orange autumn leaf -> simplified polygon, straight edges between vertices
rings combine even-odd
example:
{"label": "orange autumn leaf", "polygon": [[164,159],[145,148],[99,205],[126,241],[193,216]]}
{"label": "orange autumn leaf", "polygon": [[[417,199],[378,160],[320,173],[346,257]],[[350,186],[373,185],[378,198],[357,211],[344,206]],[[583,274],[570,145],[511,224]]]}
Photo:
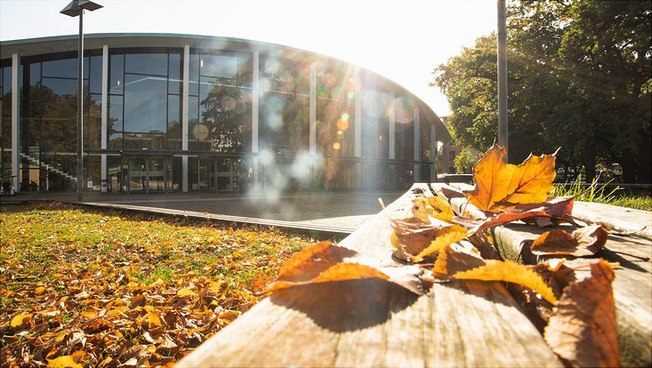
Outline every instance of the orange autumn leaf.
{"label": "orange autumn leaf", "polygon": [[608,367],[620,365],[620,355],[618,343],[615,302],[613,296],[612,283],[616,275],[610,264],[603,260],[591,265],[591,275],[585,279],[571,284],[566,287],[544,332],[544,338],[555,353],[575,366],[597,366]]}
{"label": "orange autumn leaf", "polygon": [[300,281],[288,281],[280,280],[275,282],[268,286],[265,292],[272,292],[296,286],[321,283],[353,280],[367,278],[377,278],[383,280],[387,280],[390,278],[385,274],[372,267],[360,264],[348,263],[337,263],[322,272],[312,279]]}
{"label": "orange autumn leaf", "polygon": [[576,230],[571,233],[561,229],[557,229],[546,232],[535,239],[531,246],[532,253],[538,255],[569,255],[577,257],[588,256],[592,256],[599,250],[603,248],[607,240],[607,232],[602,225],[597,224],[584,227]]}
{"label": "orange autumn leaf", "polygon": [[489,211],[518,204],[528,204],[545,202],[548,194],[554,188],[552,183],[555,177],[555,154],[538,156],[530,155],[524,162],[519,165],[508,164],[503,161],[506,153],[505,148],[494,144],[474,166],[473,175],[475,187],[472,191],[463,191],[468,200],[482,211]]}
{"label": "orange autumn leaf", "polygon": [[489,281],[501,281],[513,283],[526,287],[540,294],[547,301],[554,304],[557,300],[552,290],[538,274],[526,266],[518,264],[508,260],[504,261],[489,260],[485,265],[466,271],[455,273],[452,277],[456,279],[478,280]]}
{"label": "orange autumn leaf", "polygon": [[283,264],[279,272],[278,280],[291,281],[304,281],[309,280],[317,276],[322,272],[347,257],[353,256],[356,252],[333,244],[329,242],[321,242],[300,251]]}

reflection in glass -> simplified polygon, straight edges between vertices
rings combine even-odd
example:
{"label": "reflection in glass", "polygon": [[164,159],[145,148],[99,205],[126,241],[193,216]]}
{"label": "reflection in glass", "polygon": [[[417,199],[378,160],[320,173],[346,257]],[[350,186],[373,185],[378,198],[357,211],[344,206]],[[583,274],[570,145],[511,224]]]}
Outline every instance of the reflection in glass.
{"label": "reflection in glass", "polygon": [[166,129],[167,114],[166,109],[167,99],[166,95],[167,85],[167,79],[159,77],[125,74],[125,97],[124,126],[124,131],[147,132],[157,131],[163,133]]}

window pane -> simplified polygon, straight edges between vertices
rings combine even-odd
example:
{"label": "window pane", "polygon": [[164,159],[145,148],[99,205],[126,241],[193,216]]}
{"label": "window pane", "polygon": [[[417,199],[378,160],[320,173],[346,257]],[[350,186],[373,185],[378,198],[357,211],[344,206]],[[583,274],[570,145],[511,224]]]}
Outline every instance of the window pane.
{"label": "window pane", "polygon": [[43,69],[42,71],[44,76],[64,78],[77,78],[77,58],[74,59],[67,59],[44,61],[43,64]]}
{"label": "window pane", "polygon": [[114,140],[114,135],[123,132],[123,105],[122,96],[118,96],[112,95],[109,101],[109,110],[108,133],[110,139]]}
{"label": "window pane", "polygon": [[125,131],[138,132],[165,132],[167,124],[167,96],[166,92],[167,88],[167,78],[125,74],[125,97],[124,125]]}
{"label": "window pane", "polygon": [[167,76],[168,71],[167,58],[167,54],[158,53],[154,54],[125,54],[125,72],[128,73],[154,75]]}
{"label": "window pane", "polygon": [[180,94],[181,86],[181,55],[178,53],[169,53],[169,69],[168,73],[169,81],[169,88],[168,93],[173,94]]}
{"label": "window pane", "polygon": [[111,94],[123,94],[124,76],[124,55],[120,54],[118,55],[112,55],[110,59],[110,84],[109,86]]}
{"label": "window pane", "polygon": [[92,93],[101,94],[102,92],[101,80],[102,72],[102,56],[94,56],[90,58],[90,70],[88,71],[90,74],[89,83],[90,81],[90,92]]}

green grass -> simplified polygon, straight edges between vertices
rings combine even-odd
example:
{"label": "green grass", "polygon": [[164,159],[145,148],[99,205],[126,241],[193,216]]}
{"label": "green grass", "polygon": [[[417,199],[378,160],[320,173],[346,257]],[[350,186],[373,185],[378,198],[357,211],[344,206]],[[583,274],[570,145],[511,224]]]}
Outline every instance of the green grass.
{"label": "green grass", "polygon": [[598,178],[594,179],[588,187],[584,185],[579,177],[574,182],[559,184],[555,185],[552,195],[559,196],[575,196],[575,199],[579,201],[601,203],[609,204],[624,207],[643,210],[652,211],[652,197],[643,195],[626,195],[619,192],[623,189],[616,186],[612,185],[613,180],[603,183],[598,183]]}
{"label": "green grass", "polygon": [[[85,366],[96,366],[114,352],[126,349],[136,340],[147,343],[143,337],[149,328],[144,319],[151,315],[178,319],[182,322],[165,325],[164,333],[180,347],[173,352],[167,351],[152,355],[149,363],[153,366],[176,361],[195,347],[199,340],[189,340],[188,336],[201,336],[201,341],[229,323],[233,317],[222,317],[227,313],[238,314],[248,309],[260,299],[259,293],[266,284],[274,279],[282,263],[296,252],[313,243],[312,239],[287,234],[277,229],[269,230],[251,226],[236,228],[209,221],[128,213],[110,210],[95,210],[57,203],[36,203],[27,205],[3,205],[0,209],[0,353],[10,364],[18,364],[24,355],[51,359],[70,352],[72,348],[60,343],[69,334],[75,333],[98,317],[116,322],[109,336],[116,336],[108,347],[104,332],[96,335],[87,331],[87,344],[74,348],[85,352],[79,363]],[[11,319],[19,314],[32,315],[30,328],[20,331],[11,325]],[[35,366],[44,366],[49,363],[44,359],[30,362]],[[190,296],[178,296],[181,289],[191,290]]]}

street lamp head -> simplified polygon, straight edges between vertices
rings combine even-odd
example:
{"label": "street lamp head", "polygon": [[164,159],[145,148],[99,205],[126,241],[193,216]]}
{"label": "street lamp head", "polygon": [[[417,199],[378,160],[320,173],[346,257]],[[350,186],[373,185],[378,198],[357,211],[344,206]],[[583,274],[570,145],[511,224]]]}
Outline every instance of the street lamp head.
{"label": "street lamp head", "polygon": [[72,17],[75,17],[79,15],[82,9],[92,11],[102,8],[103,6],[89,0],[72,0],[64,9],[59,12]]}

